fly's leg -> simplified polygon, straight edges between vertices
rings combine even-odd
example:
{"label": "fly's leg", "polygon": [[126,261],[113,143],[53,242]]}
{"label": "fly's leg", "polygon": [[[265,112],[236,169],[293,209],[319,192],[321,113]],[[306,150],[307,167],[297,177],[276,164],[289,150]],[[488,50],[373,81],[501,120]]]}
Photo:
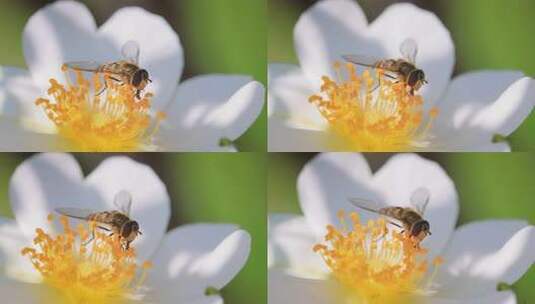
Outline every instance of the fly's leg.
{"label": "fly's leg", "polygon": [[108,87],[107,82],[107,78],[108,77],[104,76],[104,85],[102,89],[96,94],[96,96],[100,96],[103,92],[107,90]]}
{"label": "fly's leg", "polygon": [[87,246],[89,243],[95,239],[95,231],[96,230],[92,229],[92,233],[90,238],[87,241],[83,243],[83,246]]}
{"label": "fly's leg", "polygon": [[[381,82],[381,78],[380,76],[377,83],[370,91],[369,89],[368,93],[372,93],[373,92],[380,87],[382,83]],[[382,75],[390,79],[395,80],[397,80],[393,83],[397,83],[399,82],[398,78],[387,73],[382,73]]]}
{"label": "fly's leg", "polygon": [[111,80],[119,84],[119,86],[123,86],[124,84],[124,82],[119,79],[116,78],[112,76],[107,75],[109,76],[104,76],[104,85],[102,89],[96,94],[96,96],[100,96],[103,92],[107,90],[108,86],[108,81]]}
{"label": "fly's leg", "polygon": [[112,232],[111,231],[113,230],[106,228],[108,227],[98,226],[98,228],[108,232],[111,232],[108,236],[109,237],[111,237],[115,234]]}
{"label": "fly's leg", "polygon": [[110,79],[118,83],[119,86],[123,86],[125,83],[123,81],[112,76],[109,76]]}

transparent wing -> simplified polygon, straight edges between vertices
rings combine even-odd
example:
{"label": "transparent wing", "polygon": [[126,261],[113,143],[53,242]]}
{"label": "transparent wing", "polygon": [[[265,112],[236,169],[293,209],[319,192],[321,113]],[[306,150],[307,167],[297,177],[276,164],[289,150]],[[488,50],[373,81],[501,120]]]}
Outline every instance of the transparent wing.
{"label": "transparent wing", "polygon": [[343,55],[342,58],[347,61],[356,64],[369,67],[375,67],[377,63],[377,62],[381,61],[381,59],[373,56],[365,55]]}
{"label": "transparent wing", "polygon": [[74,218],[85,220],[87,220],[90,215],[96,213],[97,213],[97,211],[88,209],[74,208],[70,208],[66,207],[64,208],[56,208],[55,211],[60,214],[63,215]]}
{"label": "transparent wing", "polygon": [[400,51],[403,57],[409,62],[414,64],[418,50],[417,44],[415,40],[411,38],[407,38],[401,43],[400,47]]}
{"label": "transparent wing", "polygon": [[413,191],[411,195],[410,200],[411,205],[415,208],[418,213],[423,216],[423,215],[428,204],[430,199],[430,193],[428,189],[424,187],[420,187]]}
{"label": "transparent wing", "polygon": [[389,223],[402,229],[402,225],[398,223],[400,221],[399,220],[391,217],[381,212],[380,209],[384,207],[380,204],[374,201],[360,198],[349,198],[350,203],[357,207],[367,211],[379,214],[384,216],[388,218],[389,219],[388,223]]}
{"label": "transparent wing", "polygon": [[121,53],[125,60],[129,61],[131,63],[138,65],[140,52],[140,48],[138,43],[134,41],[130,40],[129,39],[122,47]]}
{"label": "transparent wing", "polygon": [[65,65],[66,66],[71,69],[75,70],[92,72],[96,72],[102,65],[103,64],[95,61],[73,61],[71,62],[66,62]]}
{"label": "transparent wing", "polygon": [[379,210],[383,207],[378,203],[374,201],[361,198],[348,198],[349,202],[353,205],[364,210],[376,213],[381,214]]}
{"label": "transparent wing", "polygon": [[132,198],[131,194],[127,191],[126,190],[122,190],[115,195],[114,199],[114,203],[118,210],[127,216],[130,216],[131,205],[132,203]]}

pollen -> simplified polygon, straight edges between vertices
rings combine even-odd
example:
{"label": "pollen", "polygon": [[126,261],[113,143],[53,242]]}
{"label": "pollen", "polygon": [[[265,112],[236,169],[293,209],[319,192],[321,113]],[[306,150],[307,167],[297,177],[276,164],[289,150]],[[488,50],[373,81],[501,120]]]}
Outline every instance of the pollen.
{"label": "pollen", "polygon": [[[397,303],[413,303],[416,296],[427,293],[430,287],[430,282],[426,276],[429,266],[426,258],[427,250],[419,246],[414,239],[401,232],[390,231],[384,218],[369,220],[366,224],[362,224],[357,213],[351,213],[347,215],[342,211],[338,215],[343,228],[338,229],[331,225],[327,226],[327,233],[323,243],[315,245],[313,249],[316,253],[320,254],[336,280],[341,284],[351,300],[347,303],[358,304],[362,303],[371,304],[382,303],[386,304]],[[443,262],[441,258],[435,258],[432,264],[435,268]]]}
{"label": "pollen", "polygon": [[126,303],[130,298],[134,297],[146,278],[147,272],[151,267],[151,263],[147,261],[139,265],[135,262],[136,256],[135,251],[132,247],[125,251],[117,236],[109,236],[96,230],[96,223],[85,225],[81,224],[75,228],[71,227],[67,218],[62,216],[58,219],[63,227],[63,233],[56,236],[49,235],[40,228],[36,229],[36,235],[33,241],[33,247],[22,248],[21,254],[28,257],[36,270],[42,275],[44,284],[53,289],[54,293],[59,298],[49,299],[49,303],[78,304],[93,303],[97,304]]}
{"label": "pollen", "polygon": [[161,112],[152,113],[151,106],[152,93],[147,93],[140,99],[136,97],[136,89],[129,84],[120,83],[111,79],[109,75],[93,74],[91,79],[86,79],[81,71],[75,71],[75,81],[70,80],[69,70],[65,66],[61,69],[66,73],[67,84],[63,85],[54,79],[50,79],[50,86],[47,92],[49,98],[39,98],[34,102],[37,106],[42,108],[48,119],[54,123],[59,133],[66,141],[69,149],[75,151],[106,151],[110,152],[125,151],[137,151],[152,146],[152,139],[158,130],[159,124],[165,117],[165,113]]}
{"label": "pollen", "polygon": [[405,83],[388,78],[382,69],[365,70],[361,75],[357,74],[355,66],[349,63],[345,64],[337,62],[333,65],[337,73],[337,81],[326,76],[322,77],[322,83],[319,94],[312,95],[308,101],[317,107],[321,115],[328,121],[330,129],[336,136],[337,140],[333,141],[333,148],[340,148],[359,151],[411,151],[428,145],[429,130],[433,121],[439,113],[437,107],[425,112],[423,107],[424,101],[421,95],[411,95]]}

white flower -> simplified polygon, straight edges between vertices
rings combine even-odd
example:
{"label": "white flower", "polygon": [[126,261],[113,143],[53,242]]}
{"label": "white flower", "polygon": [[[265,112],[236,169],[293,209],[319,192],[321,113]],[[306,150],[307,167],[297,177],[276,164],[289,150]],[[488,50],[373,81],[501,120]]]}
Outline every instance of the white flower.
{"label": "white flower", "polygon": [[[516,71],[478,71],[465,73],[450,79],[454,65],[454,46],[448,30],[435,15],[408,3],[390,5],[377,19],[370,23],[357,3],[352,0],[320,0],[303,13],[294,28],[294,43],[300,66],[289,64],[269,64],[268,97],[269,151],[402,151],[410,150],[431,151],[508,151],[510,146],[502,139],[514,131],[531,112],[535,102],[535,81]],[[424,71],[428,82],[417,93],[423,96],[423,107],[416,101],[410,106],[402,108],[399,100],[384,107],[387,102],[386,98],[378,97],[377,90],[369,89],[367,95],[374,101],[360,108],[358,114],[346,109],[327,109],[323,116],[317,108],[318,99],[308,101],[312,95],[322,95],[324,101],[331,101],[336,98],[324,96],[328,92],[336,92],[339,99],[354,106],[356,98],[354,94],[346,94],[351,89],[365,94],[361,87],[351,84],[345,88],[346,96],[341,88],[320,91],[323,75],[340,83],[349,83],[344,73],[347,68],[345,63],[338,67],[339,77],[333,63],[343,61],[342,55],[355,54],[373,56],[379,58],[401,58],[400,44],[410,37],[419,45],[415,65]],[[381,88],[392,89],[393,84],[385,81]],[[328,123],[325,116],[330,118]]]}
{"label": "white flower", "polygon": [[[227,284],[240,270],[247,260],[250,249],[250,235],[232,224],[190,224],[166,231],[170,216],[170,203],[166,187],[149,167],[125,157],[111,157],[102,162],[91,174],[84,178],[80,166],[70,154],[41,154],[32,157],[21,164],[12,176],[9,187],[9,195],[15,219],[0,218],[0,291],[4,303],[58,303],[58,295],[72,294],[73,298],[65,303],[105,303],[109,301],[95,299],[106,294],[109,277],[102,279],[95,275],[97,279],[92,285],[76,282],[54,282],[52,273],[68,267],[80,267],[68,263],[68,255],[58,255],[66,249],[48,254],[49,259],[57,262],[48,276],[41,275],[30,262],[29,257],[21,254],[22,248],[31,247],[38,227],[50,236],[63,231],[46,219],[57,207],[70,207],[100,210],[117,210],[112,201],[115,194],[124,189],[132,195],[131,218],[137,221],[142,232],[132,243],[139,262],[150,261],[154,267],[145,270],[146,278],[136,278],[135,283],[142,284],[136,294],[143,296],[143,303],[224,303],[217,291]],[[88,286],[93,286],[90,299],[80,300],[81,294],[76,293]],[[126,285],[113,292],[118,297],[122,296]],[[111,255],[104,250],[100,256]]]}
{"label": "white flower", "polygon": [[[299,176],[297,185],[300,204],[304,216],[287,214],[272,214],[269,220],[268,247],[269,287],[269,303],[390,303],[372,298],[362,298],[348,302],[339,285],[353,278],[358,283],[349,293],[365,294],[379,290],[384,294],[397,297],[410,296],[414,303],[481,303],[512,304],[517,302],[511,290],[497,291],[498,283],[514,284],[535,261],[535,228],[522,220],[491,220],[469,223],[455,229],[458,215],[458,199],[455,186],[446,173],[438,164],[412,154],[399,154],[393,157],[373,175],[363,155],[346,153],[322,153],[304,166]],[[344,209],[346,213],[358,211],[347,199],[352,197],[382,201],[389,206],[410,206],[408,202],[412,192],[421,187],[426,187],[430,192],[430,200],[424,215],[429,222],[432,234],[423,241],[421,246],[428,249],[428,261],[441,256],[442,266],[439,260],[419,282],[416,287],[408,283],[403,293],[397,293],[402,283],[391,279],[373,286],[362,272],[350,270],[343,265],[334,272],[326,264],[319,253],[313,252],[313,247],[324,242],[327,225],[334,225],[336,229],[340,229],[339,211]],[[405,252],[387,255],[359,256],[347,263],[362,262],[360,266],[388,269],[395,275],[395,267],[399,266],[406,270],[409,276],[420,274],[418,269],[397,258],[407,257],[407,247]],[[377,218],[376,213],[358,212],[361,223],[366,224],[366,219]],[[376,243],[384,242],[385,238],[379,238]],[[348,246],[357,250],[361,247]],[[363,232],[355,232],[356,237]]]}
{"label": "white flower", "polygon": [[[178,85],[184,66],[183,50],[178,35],[163,18],[137,7],[128,7],[117,10],[99,29],[89,11],[82,3],[71,1],[58,1],[42,8],[29,18],[23,33],[23,50],[28,70],[12,67],[0,67],[0,114],[1,132],[0,151],[52,151],[65,150],[110,151],[133,150],[196,151],[225,151],[234,150],[231,143],[247,130],[259,114],[264,102],[263,86],[248,76],[211,74],[193,77]],[[55,96],[48,96],[47,91],[51,87],[50,78],[65,86],[67,80],[62,69],[63,63],[75,61],[95,61],[99,63],[108,63],[123,59],[121,49],[129,41],[137,42],[140,50],[139,66],[147,70],[152,81],[144,90],[145,98],[141,101],[153,101],[148,110],[137,100],[125,92],[131,86],[110,87],[100,95],[89,92],[84,98],[78,94],[58,98],[60,87],[56,86],[54,92]],[[95,98],[105,99],[111,105],[108,93],[114,93],[121,97],[122,110],[112,106],[98,111],[84,111],[79,107],[69,113],[66,107],[53,110],[44,100],[37,106],[35,101],[40,97],[47,99],[52,106],[57,102],[96,105]],[[74,78],[74,72],[70,72],[70,81],[78,88],[82,87]],[[49,116],[57,118],[58,122],[52,122]],[[88,113],[84,121],[78,117]]]}

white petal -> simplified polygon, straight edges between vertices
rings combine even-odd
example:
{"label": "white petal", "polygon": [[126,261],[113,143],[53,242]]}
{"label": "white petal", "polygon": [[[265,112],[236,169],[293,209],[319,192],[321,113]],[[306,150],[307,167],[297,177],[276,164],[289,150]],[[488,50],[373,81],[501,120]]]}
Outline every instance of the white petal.
{"label": "white petal", "polygon": [[103,210],[116,210],[117,208],[113,202],[115,195],[122,190],[128,191],[132,197],[132,203],[130,217],[138,222],[143,235],[139,236],[133,243],[136,248],[139,259],[143,260],[147,259],[155,252],[166,232],[170,216],[170,199],[166,187],[154,171],[148,166],[134,161],[126,157],[112,157],[105,160],[87,177],[86,182],[87,186],[98,194],[102,202],[108,206]]}
{"label": "white petal", "polygon": [[522,73],[514,71],[478,71],[462,74],[454,78],[448,88],[445,96],[438,106],[440,111],[439,115],[435,123],[434,132],[443,140],[451,142],[448,146],[453,148],[448,150],[469,150],[470,146],[478,142],[489,143],[492,136],[497,130],[489,129],[475,123],[477,117],[484,117],[484,113],[490,111],[489,108],[493,109],[493,105],[506,90],[522,78]]}
{"label": "white petal", "polygon": [[528,77],[524,77],[514,83],[492,104],[487,107],[475,117],[472,123],[473,127],[489,130],[492,134],[509,135],[518,128],[523,121],[530,115],[535,105],[535,80]]}
{"label": "white petal", "polygon": [[[48,300],[52,300],[51,295],[42,284],[35,284],[13,280],[4,276],[0,275],[0,293],[2,296],[2,302],[5,303],[30,304],[41,303],[47,303]],[[53,304],[53,301],[49,302]]]}
{"label": "white petal", "polygon": [[450,80],[454,64],[454,46],[448,30],[436,15],[420,8],[408,3],[390,5],[369,27],[370,33],[382,47],[382,53],[368,53],[372,55],[381,55],[386,58],[401,58],[400,46],[403,41],[408,38],[415,40],[418,46],[418,53],[416,59],[416,66],[423,69],[429,83],[423,86],[420,92],[424,96],[426,108],[431,106],[444,92]]}
{"label": "white petal", "polygon": [[205,119],[206,123],[223,134],[221,137],[225,137],[234,140],[240,136],[254,123],[261,111],[264,104],[264,99],[265,91],[263,85],[256,81],[252,81],[242,87],[224,104],[212,110],[210,114]]}
{"label": "white petal", "polygon": [[75,204],[83,202],[89,204],[93,198],[82,187],[82,171],[74,157],[68,154],[38,154],[30,158],[17,167],[11,178],[9,186],[9,195],[11,206],[17,222],[21,229],[28,239],[33,239],[36,228],[42,228],[46,231],[52,229],[46,217],[56,208],[63,207],[66,203]]}
{"label": "white petal", "polygon": [[471,136],[463,137],[460,136],[464,136],[459,134],[457,138],[451,137],[452,133],[447,136],[452,138],[445,139],[440,139],[440,145],[427,152],[511,152],[511,148],[507,142],[503,142],[493,143],[489,141],[488,136],[482,137],[469,137]]}
{"label": "white petal", "polygon": [[27,70],[14,67],[0,67],[0,108],[2,119],[15,119],[20,121],[31,129],[47,131],[53,129],[53,125],[44,113],[42,109],[35,105],[35,100],[40,96],[40,92],[39,88],[35,86],[33,79]]}
{"label": "white petal", "polygon": [[430,193],[430,200],[424,214],[424,218],[430,222],[432,235],[427,237],[422,243],[423,247],[430,249],[429,255],[431,258],[440,253],[452,234],[457,220],[459,207],[457,194],[455,186],[452,181],[444,170],[440,165],[434,162],[423,158],[415,154],[397,154],[388,160],[386,164],[374,175],[374,183],[376,188],[381,190],[384,199],[384,203],[393,206],[411,207],[410,200],[413,191],[421,187],[427,188]]}
{"label": "white petal", "polygon": [[144,303],[165,304],[223,304],[223,298],[219,295],[212,295],[208,296],[204,295],[196,295],[189,298],[184,298],[183,295],[178,295],[176,290],[176,286],[171,285],[164,288],[161,286],[156,286],[154,292],[158,294],[155,296],[149,295],[144,298]]}
{"label": "white petal", "polygon": [[158,286],[162,285],[173,288],[168,292],[173,292],[177,299],[193,299],[203,295],[207,287],[214,287],[221,290],[241,269],[247,260],[250,250],[250,237],[248,233],[233,225],[219,224],[195,224],[182,226],[171,230],[164,238],[161,245],[153,259],[154,263],[152,285]]}
{"label": "white petal", "polygon": [[318,2],[303,13],[300,17],[294,29],[294,36],[296,52],[299,59],[300,65],[308,79],[313,84],[313,88],[319,88],[321,77],[325,75],[329,76],[333,78],[335,73],[332,67],[333,63],[341,60],[341,55],[354,53],[361,51],[363,47],[372,48],[372,45],[366,45],[367,41],[365,35],[367,28],[367,22],[366,17],[361,9],[355,1],[349,0],[325,0]]}
{"label": "white petal", "polygon": [[12,279],[35,283],[40,281],[40,275],[35,270],[28,257],[22,256],[21,251],[23,248],[31,245],[29,239],[25,237],[17,224],[14,220],[0,217],[0,266],[2,269],[4,274]]}
{"label": "white petal", "polygon": [[264,89],[262,85],[247,76],[231,75],[217,75],[213,74],[194,77],[185,81],[179,85],[175,99],[167,111],[166,128],[167,132],[162,132],[161,139],[169,150],[188,150],[192,151],[209,150],[218,146],[220,139],[225,138],[235,140],[249,128],[259,115],[264,103]]}
{"label": "white petal", "polygon": [[285,125],[287,124],[274,118],[268,118],[268,148],[270,152],[310,152],[331,151],[333,139],[327,131],[295,128],[291,126]]}
{"label": "white petal", "polygon": [[275,120],[283,121],[294,127],[316,130],[323,130],[327,124],[325,119],[321,115],[316,107],[309,103],[308,98],[317,92],[314,91],[300,68],[296,65],[284,64],[269,64],[268,69],[268,116],[270,121]]}
{"label": "white petal", "polygon": [[502,282],[512,284],[522,276],[535,261],[535,228],[522,221],[484,221],[467,224],[456,230],[444,256],[446,264],[441,266],[444,270],[437,279],[438,283],[443,285],[444,289],[448,291],[448,295],[482,295],[496,289],[497,283]]}
{"label": "white petal", "polygon": [[139,7],[126,7],[118,10],[99,28],[99,36],[102,40],[101,44],[110,44],[114,50],[109,56],[109,60],[114,61],[121,57],[121,47],[129,40],[137,42],[140,47],[140,67],[148,70],[152,82],[146,90],[154,93],[153,103],[156,109],[161,110],[171,101],[182,72],[184,64],[183,51],[178,35],[163,17],[153,14]]}
{"label": "white petal", "polygon": [[61,150],[64,145],[64,139],[55,134],[47,134],[37,133],[23,126],[21,121],[6,117],[0,117],[0,143],[0,152],[18,152],[41,151],[56,151]]}
{"label": "white petal", "polygon": [[270,64],[268,78],[269,85],[268,100],[268,149],[272,152],[308,152],[331,151],[333,146],[333,137],[325,131],[327,126],[325,118],[323,119],[316,108],[308,102],[308,98],[314,93],[302,72],[297,66],[285,64]]}
{"label": "white petal", "polygon": [[268,267],[283,269],[288,272],[304,278],[324,278],[328,271],[323,260],[318,253],[313,252],[313,246],[319,243],[319,239],[314,235],[303,216],[284,214],[270,214],[268,228]]}
{"label": "white petal", "polygon": [[334,282],[327,280],[309,279],[301,278],[289,275],[277,270],[268,270],[268,304],[275,304],[297,303],[318,304],[343,303],[336,295],[337,291]]}
{"label": "white petal", "polygon": [[30,17],[23,32],[23,46],[26,63],[37,85],[44,91],[49,85],[49,79],[54,78],[64,83],[64,78],[61,69],[62,64],[68,61],[81,60],[93,60],[98,52],[98,46],[95,42],[95,36],[96,24],[89,10],[81,3],[73,1],[57,1],[42,8]]}
{"label": "white petal", "polygon": [[[188,300],[187,302],[183,302],[183,304],[223,304],[223,300],[220,296],[216,295],[216,296],[203,297],[198,299],[192,300]],[[176,299],[171,298],[170,300],[169,298],[169,302],[162,302],[165,303],[174,304],[176,303]]]}
{"label": "white petal", "polygon": [[371,186],[371,174],[370,169],[365,159],[361,154],[349,153],[323,153],[316,157],[304,166],[298,177],[297,187],[301,208],[311,229],[318,238],[324,238],[327,224],[338,226],[339,222],[337,214],[340,210],[350,211],[356,209],[349,203],[348,199],[352,197],[375,198],[375,194]]}
{"label": "white petal", "polygon": [[435,304],[515,304],[517,303],[515,295],[512,291],[505,291],[501,292],[493,291],[489,292],[483,296],[474,298],[468,298],[465,296],[457,299],[439,298],[433,298],[428,300],[428,303]]}

